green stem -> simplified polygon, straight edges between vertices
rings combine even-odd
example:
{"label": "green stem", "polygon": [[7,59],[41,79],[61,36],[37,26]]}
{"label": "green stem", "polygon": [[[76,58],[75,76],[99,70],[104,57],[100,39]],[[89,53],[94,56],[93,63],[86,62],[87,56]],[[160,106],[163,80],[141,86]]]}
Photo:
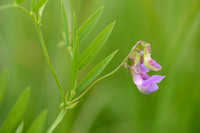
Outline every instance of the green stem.
{"label": "green stem", "polygon": [[143,41],[138,41],[134,46],[131,51],[128,55],[116,69],[109,73],[105,75],[98,79],[89,86],[83,93],[73,100],[67,103],[69,103],[70,104],[75,102],[82,98],[90,89],[91,88],[97,83],[102,80],[112,75],[118,71],[125,63],[126,61],[136,49],[139,44],[144,43],[146,42]]}
{"label": "green stem", "polygon": [[16,4],[15,2],[13,5],[8,5],[0,6],[0,11],[10,8],[16,8],[20,9],[30,16],[32,19],[36,27],[38,34],[41,44],[43,52],[48,64],[52,74],[56,82],[58,87],[63,100],[65,107],[66,105],[64,92],[60,83],[57,76],[55,71],[50,61],[50,60],[47,50],[42,34],[39,24],[36,20],[35,18],[28,10],[21,6]]}
{"label": "green stem", "polygon": [[52,133],[53,131],[58,125],[62,120],[63,119],[65,115],[67,110],[64,108],[63,108],[59,114],[54,122],[50,127],[47,132],[48,133]]}
{"label": "green stem", "polygon": [[23,11],[32,18],[33,22],[36,23],[37,23],[37,22],[32,14],[25,8],[21,6],[16,4],[15,2],[13,5],[6,5],[0,6],[0,11],[1,11],[11,8],[17,8]]}
{"label": "green stem", "polygon": [[0,6],[0,11],[10,8],[16,7],[13,5],[2,5],[4,6]]}
{"label": "green stem", "polygon": [[52,74],[56,82],[58,87],[63,100],[65,107],[66,105],[64,92],[60,83],[57,76],[55,71],[50,61],[50,60],[47,50],[44,40],[42,34],[40,27],[38,23],[35,23],[35,24],[38,34],[41,44],[43,52],[48,64]]}
{"label": "green stem", "polygon": [[46,46],[43,38],[41,30],[39,24],[36,20],[34,16],[26,9],[21,6],[16,4],[15,2],[13,5],[8,5],[0,6],[0,11],[10,8],[16,8],[20,9],[30,16],[32,19],[36,27],[38,33],[39,39],[40,40],[43,52],[48,64],[52,74],[56,82],[58,87],[63,100],[64,106],[57,118],[47,132],[50,133],[54,130],[61,121],[65,115],[66,111],[65,107],[66,107],[65,97],[64,92],[60,83],[57,76],[55,71],[50,61],[50,60]]}

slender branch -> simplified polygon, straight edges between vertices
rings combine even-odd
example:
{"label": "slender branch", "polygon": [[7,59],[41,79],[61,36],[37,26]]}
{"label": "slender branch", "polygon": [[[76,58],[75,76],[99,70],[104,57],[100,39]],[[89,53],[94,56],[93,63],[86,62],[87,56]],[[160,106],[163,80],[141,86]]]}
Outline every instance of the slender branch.
{"label": "slender branch", "polygon": [[47,50],[42,34],[39,24],[36,20],[35,18],[28,10],[21,6],[15,3],[12,5],[8,5],[0,6],[0,11],[10,8],[16,8],[20,9],[30,16],[32,19],[36,27],[38,34],[41,44],[43,52],[48,64],[52,74],[56,82],[58,87],[64,103],[65,107],[66,107],[65,97],[64,92],[60,83],[57,76],[55,71],[50,61],[50,60]]}
{"label": "slender branch", "polygon": [[0,6],[0,11],[10,8],[16,7],[13,5],[2,5],[4,6]]}
{"label": "slender branch", "polygon": [[36,23],[37,23],[37,22],[32,14],[25,8],[15,3],[12,5],[6,5],[0,6],[0,11],[1,11],[11,8],[15,8],[19,9],[23,11],[32,18],[33,22]]}
{"label": "slender branch", "polygon": [[54,122],[50,127],[47,132],[48,133],[52,133],[53,131],[58,125],[62,120],[63,119],[65,115],[67,110],[64,108],[63,108],[59,114]]}
{"label": "slender branch", "polygon": [[102,80],[105,79],[105,78],[110,76],[117,72],[125,63],[126,61],[136,49],[139,44],[144,43],[146,42],[142,41],[138,41],[134,46],[131,51],[128,55],[116,69],[106,75],[105,75],[98,79],[89,86],[83,93],[73,100],[68,102],[70,104],[75,102],[82,98],[90,89],[92,87],[97,83]]}
{"label": "slender branch", "polygon": [[60,83],[57,76],[55,71],[51,63],[47,50],[44,40],[42,34],[40,27],[38,23],[35,23],[35,24],[38,34],[41,44],[43,52],[48,64],[52,74],[56,82],[58,87],[64,103],[66,107],[65,97],[64,92]]}

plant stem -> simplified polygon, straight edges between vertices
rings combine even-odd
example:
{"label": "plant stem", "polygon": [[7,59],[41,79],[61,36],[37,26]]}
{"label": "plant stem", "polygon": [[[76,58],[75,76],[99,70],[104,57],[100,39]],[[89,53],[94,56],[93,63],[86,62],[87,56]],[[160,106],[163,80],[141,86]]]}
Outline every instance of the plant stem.
{"label": "plant stem", "polygon": [[55,71],[50,61],[50,60],[47,50],[44,40],[42,34],[40,27],[38,23],[35,23],[35,24],[38,34],[41,44],[44,55],[47,61],[48,65],[55,80],[59,89],[61,95],[65,106],[66,106],[65,97],[64,92],[60,83],[57,76]]}
{"label": "plant stem", "polygon": [[54,130],[61,121],[65,115],[66,111],[65,106],[66,108],[66,104],[64,92],[60,83],[57,76],[55,71],[50,61],[50,60],[46,46],[43,38],[39,23],[38,23],[36,19],[28,10],[21,6],[15,3],[12,5],[8,5],[0,6],[0,11],[10,8],[16,8],[20,9],[30,16],[32,19],[36,27],[41,45],[44,55],[47,61],[48,65],[55,80],[59,89],[61,95],[63,100],[64,106],[57,118],[47,132],[50,133]]}
{"label": "plant stem", "polygon": [[15,2],[13,5],[6,5],[0,6],[0,11],[1,11],[11,8],[17,8],[23,11],[32,18],[33,22],[36,23],[37,23],[37,22],[32,14],[25,8],[21,6],[16,4]]}
{"label": "plant stem", "polygon": [[89,86],[83,93],[73,100],[68,102],[70,104],[75,102],[82,98],[90,89],[92,87],[97,83],[102,80],[105,79],[105,78],[110,76],[117,72],[125,63],[126,61],[136,49],[139,44],[144,43],[146,42],[142,41],[138,41],[134,46],[131,51],[128,55],[116,69],[109,73],[105,75],[98,79]]}
{"label": "plant stem", "polygon": [[4,6],[0,6],[0,11],[10,8],[13,8],[15,6],[13,5],[2,5]]}
{"label": "plant stem", "polygon": [[48,64],[52,74],[56,82],[58,87],[64,103],[65,107],[66,107],[65,97],[64,92],[60,83],[57,76],[55,71],[50,61],[50,60],[47,50],[42,34],[39,24],[36,20],[35,18],[28,10],[21,6],[15,3],[12,5],[8,5],[0,6],[0,11],[10,8],[16,8],[20,9],[30,16],[32,19],[36,27],[38,34],[41,44],[43,52]]}
{"label": "plant stem", "polygon": [[62,120],[63,119],[65,115],[67,110],[64,108],[63,108],[59,114],[54,122],[50,127],[47,132],[48,133],[52,133],[53,131],[58,125]]}

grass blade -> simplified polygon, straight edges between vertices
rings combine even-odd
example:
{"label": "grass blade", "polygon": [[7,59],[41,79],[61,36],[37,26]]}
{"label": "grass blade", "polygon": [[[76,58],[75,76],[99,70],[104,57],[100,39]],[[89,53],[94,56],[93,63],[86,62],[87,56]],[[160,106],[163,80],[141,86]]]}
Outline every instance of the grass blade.
{"label": "grass blade", "polygon": [[77,27],[77,25],[75,13],[73,13],[73,43],[72,41],[73,45],[73,59],[72,74],[72,82],[71,80],[72,84],[72,89],[75,89],[77,79],[78,67],[78,43],[79,43],[76,31]]}
{"label": "grass blade", "polygon": [[61,3],[62,13],[64,23],[65,35],[66,41],[68,48],[70,46],[69,41],[69,34],[68,25],[68,21],[66,12],[63,0]]}
{"label": "grass blade", "polygon": [[91,62],[103,46],[111,33],[113,28],[115,24],[115,22],[112,23],[103,30],[98,36],[90,45],[84,52],[81,56],[79,65],[79,69],[81,69]]}
{"label": "grass blade", "polygon": [[104,8],[104,6],[100,8],[88,18],[80,28],[78,31],[79,40],[80,42],[85,39],[85,38],[93,28],[96,24],[101,16]]}
{"label": "grass blade", "polygon": [[38,1],[33,10],[34,12],[37,11],[49,1],[47,0],[38,0]]}
{"label": "grass blade", "polygon": [[17,128],[15,132],[16,133],[22,133],[24,125],[24,122],[22,121]]}
{"label": "grass blade", "polygon": [[0,132],[3,133],[7,133],[14,132],[14,131],[17,127],[17,126],[21,120],[22,117],[25,111],[28,104],[29,99],[30,95],[30,88],[27,88],[21,95],[18,99],[8,116],[4,122],[1,128],[0,127]]}
{"label": "grass blade", "polygon": [[108,56],[101,62],[88,73],[85,77],[80,83],[77,88],[77,92],[79,92],[86,87],[100,74],[108,64],[114,56],[115,55],[117,51],[114,52]]}
{"label": "grass blade", "polygon": [[0,78],[0,106],[2,102],[4,97],[7,84],[8,80],[8,72],[9,71],[5,70],[1,73]]}
{"label": "grass blade", "polygon": [[34,121],[31,125],[30,128],[29,128],[27,133],[41,133],[44,128],[45,123],[47,116],[47,110],[44,110],[44,111],[40,113],[40,114]]}

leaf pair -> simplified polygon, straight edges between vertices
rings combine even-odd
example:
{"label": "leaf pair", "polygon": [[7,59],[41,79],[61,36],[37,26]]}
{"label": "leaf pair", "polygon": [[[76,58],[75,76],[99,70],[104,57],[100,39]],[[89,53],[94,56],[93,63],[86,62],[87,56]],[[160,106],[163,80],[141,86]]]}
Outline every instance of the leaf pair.
{"label": "leaf pair", "polygon": [[115,23],[115,22],[112,23],[105,28],[89,46],[84,52],[81,56],[79,62],[78,59],[78,44],[84,40],[94,27],[99,19],[103,11],[104,7],[99,8],[99,9],[86,20],[77,32],[76,30],[77,26],[75,14],[73,14],[73,31],[71,47],[69,42],[68,19],[66,14],[65,7],[63,1],[61,1],[61,5],[63,14],[64,27],[65,31],[66,42],[68,46],[73,48],[73,56],[72,75],[72,89],[75,90],[75,88],[78,92],[80,91],[86,87],[100,74],[110,61],[113,57],[115,55],[116,51],[107,57],[94,68],[89,72],[87,76],[83,79],[77,87],[76,86],[78,71],[88,65],[96,56],[103,46],[110,35],[114,27]]}
{"label": "leaf pair", "polygon": [[76,90],[77,88],[77,92],[79,92],[89,85],[104,69],[112,59],[116,53],[118,51],[116,51],[114,52],[108,56],[101,62],[88,73],[85,77],[80,83],[77,87]]}
{"label": "leaf pair", "polygon": [[103,30],[98,36],[90,45],[84,52],[81,56],[80,59],[79,65],[79,69],[81,69],[85,67],[87,65],[93,60],[104,45],[111,33],[115,24],[115,22],[112,23]]}
{"label": "leaf pair", "polygon": [[[102,7],[100,8],[88,18],[80,28],[77,33],[79,40],[79,42],[82,42],[84,40],[94,27],[98,21],[100,17],[102,14],[104,7]],[[69,35],[68,20],[67,15],[65,9],[65,7],[63,1],[61,1],[62,12],[63,16],[64,26],[65,30],[66,42],[68,46],[70,45],[69,42]],[[74,39],[71,40],[74,41]]]}
{"label": "leaf pair", "polygon": [[[88,65],[96,56],[101,49],[102,48],[109,37],[114,27],[115,23],[116,22],[113,22],[105,28],[97,37],[89,46],[80,57],[79,65],[79,69],[81,69]],[[88,73],[85,77],[79,84],[76,89],[77,91],[78,92],[79,92],[89,85],[104,69],[115,55],[117,51],[114,52],[108,56],[101,62]],[[88,33],[92,28],[94,26],[95,20],[99,17],[102,11],[103,7],[95,12],[94,15],[87,20],[80,29],[78,33],[80,38],[84,39]],[[96,19],[94,20],[92,19]]]}

